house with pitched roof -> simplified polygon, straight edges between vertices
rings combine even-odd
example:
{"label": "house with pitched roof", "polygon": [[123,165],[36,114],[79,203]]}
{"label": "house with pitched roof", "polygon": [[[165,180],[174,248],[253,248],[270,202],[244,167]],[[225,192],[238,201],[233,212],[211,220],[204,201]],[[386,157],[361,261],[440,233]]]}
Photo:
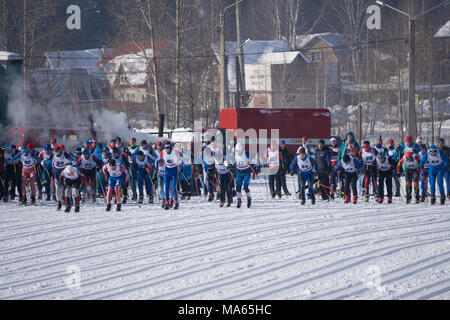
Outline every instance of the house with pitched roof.
{"label": "house with pitched roof", "polygon": [[[261,41],[247,40],[242,46],[242,51],[244,64],[245,84],[245,88],[250,97],[248,107],[301,107],[309,104],[301,93],[304,82],[307,77],[306,68],[309,61],[300,51],[293,51],[289,49],[286,42],[281,40],[269,41]],[[234,107],[236,99],[235,94],[237,90],[237,72],[236,59],[238,52],[238,48],[236,42],[230,41],[225,44],[227,60],[228,60],[227,67],[228,89],[230,93],[230,107]],[[216,63],[220,62],[220,55],[219,44],[213,44],[213,50],[216,56]]]}
{"label": "house with pitched roof", "polygon": [[[154,55],[150,41],[141,41],[137,42],[130,42],[121,46],[97,63],[97,66],[103,68],[114,93],[115,98],[120,101],[134,103],[145,103],[149,100],[148,93],[148,87],[152,80],[152,60]],[[157,63],[160,67],[162,63],[171,63],[167,57],[170,53],[171,41],[155,41],[155,47]],[[164,68],[160,68],[163,72]]]}
{"label": "house with pitched roof", "polygon": [[434,36],[438,43],[438,51],[437,56],[438,54],[437,61],[438,61],[437,70],[439,73],[439,83],[444,84],[442,83],[449,84],[450,82],[450,20],[441,27],[439,29]]}

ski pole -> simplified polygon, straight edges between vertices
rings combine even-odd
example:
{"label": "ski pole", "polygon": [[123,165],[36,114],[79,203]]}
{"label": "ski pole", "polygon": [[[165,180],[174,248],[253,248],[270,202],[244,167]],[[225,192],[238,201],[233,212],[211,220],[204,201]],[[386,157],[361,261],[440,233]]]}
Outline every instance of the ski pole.
{"label": "ski pole", "polygon": [[332,188],[328,186],[321,184],[318,182],[316,182],[316,185],[324,187],[330,190],[332,190]]}

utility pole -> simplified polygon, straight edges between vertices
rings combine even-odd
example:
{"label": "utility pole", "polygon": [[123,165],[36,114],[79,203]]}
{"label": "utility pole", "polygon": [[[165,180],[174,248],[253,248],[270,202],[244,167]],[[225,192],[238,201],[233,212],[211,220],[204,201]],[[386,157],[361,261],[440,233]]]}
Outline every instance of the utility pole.
{"label": "utility pole", "polygon": [[416,116],[415,93],[415,31],[416,19],[410,19],[409,22],[409,87],[408,106],[409,104],[408,113],[408,124],[409,122],[408,131],[408,135],[413,137],[417,137],[417,121]]}
{"label": "utility pole", "polygon": [[240,24],[240,6],[238,3],[236,6],[236,30],[238,49],[238,54],[240,69],[241,89],[242,87],[241,95],[246,92],[245,83],[245,74],[243,57],[241,41]]}
{"label": "utility pole", "polygon": [[224,109],[228,106],[225,105],[225,93],[226,83],[225,72],[226,68],[225,59],[225,47],[224,18],[224,11],[221,11],[219,15],[219,19],[220,45],[220,91],[219,102],[220,110]]}
{"label": "utility pole", "polygon": [[358,104],[358,112],[357,121],[358,129],[357,127],[358,133],[357,131],[358,139],[358,143],[361,147],[362,135],[362,108],[361,104]]}
{"label": "utility pole", "polygon": [[175,47],[176,54],[176,65],[175,88],[175,123],[177,128],[181,127],[180,126],[180,44],[181,40],[180,33],[180,0],[176,0],[176,49]]}
{"label": "utility pole", "polygon": [[220,110],[228,108],[229,104],[228,102],[229,96],[227,93],[228,91],[228,78],[226,73],[227,69],[227,61],[225,45],[225,14],[228,9],[238,4],[244,0],[239,0],[234,3],[224,8],[219,14],[219,23],[218,30],[220,33],[220,87],[219,104]]}

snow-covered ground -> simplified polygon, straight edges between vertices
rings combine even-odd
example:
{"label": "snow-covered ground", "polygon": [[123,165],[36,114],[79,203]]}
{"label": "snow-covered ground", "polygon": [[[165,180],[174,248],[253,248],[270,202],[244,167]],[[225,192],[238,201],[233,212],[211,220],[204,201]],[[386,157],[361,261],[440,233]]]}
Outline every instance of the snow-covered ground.
{"label": "snow-covered ground", "polygon": [[[293,196],[278,200],[269,200],[265,186],[252,179],[253,208],[220,208],[217,202],[209,203],[204,198],[181,202],[179,210],[164,211],[159,205],[146,205],[141,208],[134,204],[125,204],[122,212],[106,212],[103,204],[82,206],[80,214],[57,212],[55,204],[40,204],[36,207],[24,207],[0,203],[0,299],[450,299],[450,204],[432,206],[427,203],[404,205],[395,197],[393,205],[373,203],[344,204],[342,199],[301,207]],[[288,184],[293,187],[291,179]]]}

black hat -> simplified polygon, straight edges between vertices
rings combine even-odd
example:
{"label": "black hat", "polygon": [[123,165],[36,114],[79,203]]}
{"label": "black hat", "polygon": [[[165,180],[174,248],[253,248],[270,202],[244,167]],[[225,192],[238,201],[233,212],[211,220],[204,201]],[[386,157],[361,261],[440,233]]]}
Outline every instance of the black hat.
{"label": "black hat", "polygon": [[299,154],[306,154],[306,151],[304,147],[302,147],[301,149],[300,147]]}
{"label": "black hat", "polygon": [[110,166],[116,166],[116,161],[113,159],[112,158],[109,162]]}
{"label": "black hat", "polygon": [[144,155],[143,150],[142,152],[141,150],[137,152],[137,156],[139,157],[143,157]]}
{"label": "black hat", "polygon": [[147,145],[147,141],[146,140],[142,140],[141,143],[141,145]]}
{"label": "black hat", "polygon": [[119,153],[119,149],[117,148],[113,148],[113,153]]}

